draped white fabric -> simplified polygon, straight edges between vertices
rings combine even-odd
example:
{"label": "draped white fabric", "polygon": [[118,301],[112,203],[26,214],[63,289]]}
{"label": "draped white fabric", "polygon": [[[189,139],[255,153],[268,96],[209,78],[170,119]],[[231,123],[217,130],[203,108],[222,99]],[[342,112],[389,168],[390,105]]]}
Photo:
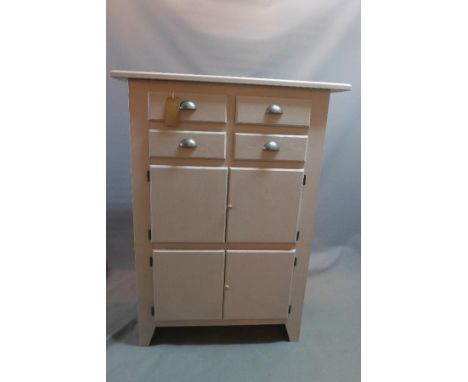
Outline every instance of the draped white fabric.
{"label": "draped white fabric", "polygon": [[[322,247],[337,245],[358,246],[360,225],[360,0],[243,0],[239,1],[215,0],[109,0],[107,24],[107,58],[108,70],[114,69],[265,77],[286,79],[340,82],[350,82],[353,86],[352,92],[333,94],[331,102],[320,196],[318,202],[315,246]],[[130,206],[130,193],[127,94],[125,82],[108,78],[108,201],[111,206]]]}

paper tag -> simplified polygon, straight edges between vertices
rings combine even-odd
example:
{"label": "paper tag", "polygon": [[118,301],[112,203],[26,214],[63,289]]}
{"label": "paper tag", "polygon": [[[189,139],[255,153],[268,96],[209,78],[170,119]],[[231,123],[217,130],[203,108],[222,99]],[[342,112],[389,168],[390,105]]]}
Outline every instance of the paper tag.
{"label": "paper tag", "polygon": [[180,114],[180,110],[179,110],[181,99],[177,97],[173,97],[171,96],[167,98],[165,103],[164,118],[165,125],[170,126],[176,126],[179,124]]}

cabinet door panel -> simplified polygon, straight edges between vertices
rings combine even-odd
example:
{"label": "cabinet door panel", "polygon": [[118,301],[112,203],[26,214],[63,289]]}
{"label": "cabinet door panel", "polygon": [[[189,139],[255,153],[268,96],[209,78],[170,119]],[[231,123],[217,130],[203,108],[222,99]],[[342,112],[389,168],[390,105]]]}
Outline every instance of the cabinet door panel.
{"label": "cabinet door panel", "polygon": [[295,250],[285,251],[248,251],[228,250],[226,256],[224,304],[223,319],[279,319],[288,317],[289,300],[293,266],[295,254]]}
{"label": "cabinet door panel", "polygon": [[296,241],[296,231],[302,187],[303,170],[289,169],[263,169],[241,168],[231,168],[229,176],[229,203],[227,233],[227,241],[251,243],[258,242],[270,242],[291,243]]}
{"label": "cabinet door panel", "polygon": [[151,165],[151,226],[153,242],[225,242],[225,224],[227,181],[227,167],[200,167],[178,166],[167,166]]}
{"label": "cabinet door panel", "polygon": [[225,252],[221,250],[202,251],[154,250],[153,255],[154,296],[155,302],[155,320],[189,320],[222,319],[223,294],[224,264]]}

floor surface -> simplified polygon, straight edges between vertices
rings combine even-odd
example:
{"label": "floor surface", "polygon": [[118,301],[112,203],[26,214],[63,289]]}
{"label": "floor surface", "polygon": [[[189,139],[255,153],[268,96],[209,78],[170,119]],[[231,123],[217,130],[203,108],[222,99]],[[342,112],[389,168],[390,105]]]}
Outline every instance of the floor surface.
{"label": "floor surface", "polygon": [[135,279],[133,269],[131,212],[124,210],[110,210],[108,214],[107,238],[108,254],[107,304],[107,382],[151,381],[172,382],[199,381],[208,382],[269,381],[358,382],[360,378],[360,256],[358,252],[346,247],[337,247],[312,254],[304,306],[300,342],[288,342],[286,332],[282,326],[163,328],[158,329],[149,347],[138,347],[137,342],[136,298]]}

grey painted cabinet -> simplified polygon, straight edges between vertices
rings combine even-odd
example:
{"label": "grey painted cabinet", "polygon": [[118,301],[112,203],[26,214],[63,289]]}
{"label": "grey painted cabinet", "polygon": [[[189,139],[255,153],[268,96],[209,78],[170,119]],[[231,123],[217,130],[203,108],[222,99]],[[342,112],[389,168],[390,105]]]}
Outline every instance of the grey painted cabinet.
{"label": "grey painted cabinet", "polygon": [[112,77],[129,79],[129,100],[131,135],[135,265],[137,278],[139,334],[140,345],[149,345],[156,328],[164,326],[235,325],[285,325],[290,341],[298,341],[313,232],[314,207],[319,187],[321,161],[330,93],[350,89],[350,85],[312,82],[140,72],[112,71]]}

